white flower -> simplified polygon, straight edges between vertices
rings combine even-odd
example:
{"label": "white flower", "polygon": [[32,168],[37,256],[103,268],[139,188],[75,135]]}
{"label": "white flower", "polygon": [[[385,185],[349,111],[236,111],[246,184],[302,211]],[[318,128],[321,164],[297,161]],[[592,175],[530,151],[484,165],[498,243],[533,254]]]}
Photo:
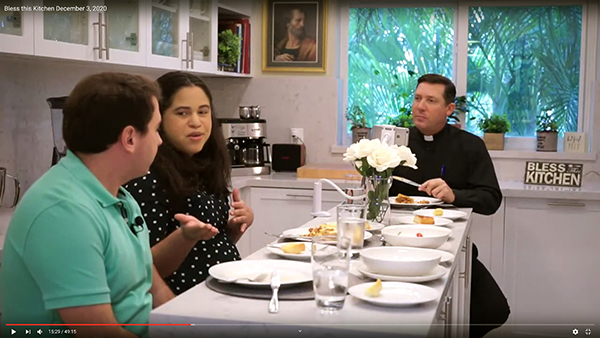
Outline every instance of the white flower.
{"label": "white flower", "polygon": [[379,139],[368,140],[366,139],[362,139],[357,143],[355,144],[357,145],[356,152],[356,158],[359,159],[366,157],[372,153],[377,149],[383,145]]}
{"label": "white flower", "polygon": [[401,162],[404,161],[403,166],[407,166],[413,168],[413,169],[417,169],[416,165],[417,161],[416,155],[411,152],[410,148],[407,147],[402,145],[403,146],[398,147],[397,145],[393,145],[390,147],[396,150]]}
{"label": "white flower", "polygon": [[367,161],[371,167],[375,168],[376,171],[381,172],[385,171],[386,169],[393,168],[397,167],[401,161],[397,151],[386,144],[381,144],[380,147],[376,148],[372,153],[367,156]]}

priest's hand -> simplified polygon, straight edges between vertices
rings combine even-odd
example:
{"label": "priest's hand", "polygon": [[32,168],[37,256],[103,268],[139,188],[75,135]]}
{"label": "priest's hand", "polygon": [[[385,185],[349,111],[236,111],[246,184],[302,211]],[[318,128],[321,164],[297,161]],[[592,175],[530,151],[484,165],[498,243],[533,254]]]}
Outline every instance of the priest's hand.
{"label": "priest's hand", "polygon": [[442,200],[447,203],[453,203],[455,199],[455,195],[453,191],[447,184],[444,180],[440,178],[435,178],[437,179],[432,179],[425,182],[418,189],[425,192],[429,195]]}

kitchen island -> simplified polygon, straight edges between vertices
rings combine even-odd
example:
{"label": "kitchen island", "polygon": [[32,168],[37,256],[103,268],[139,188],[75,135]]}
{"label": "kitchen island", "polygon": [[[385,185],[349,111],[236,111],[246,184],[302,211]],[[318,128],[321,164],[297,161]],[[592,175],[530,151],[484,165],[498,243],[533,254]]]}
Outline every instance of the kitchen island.
{"label": "kitchen island", "polygon": [[[448,226],[452,231],[451,238],[438,249],[452,253],[456,257],[447,264],[448,273],[440,279],[422,284],[433,287],[439,294],[436,300],[416,306],[389,308],[372,305],[348,295],[343,309],[336,313],[322,314],[313,300],[280,300],[280,311],[276,314],[269,314],[267,310],[269,301],[231,296],[213,291],[204,283],[200,284],[160,307],[152,311],[150,318],[151,324],[192,324],[188,326],[150,326],[150,337],[187,337],[200,336],[204,337],[223,336],[281,337],[287,335],[295,335],[299,337],[363,337],[367,336],[448,337],[468,336],[467,326],[455,325],[468,322],[470,274],[470,242],[469,235],[471,214],[469,209],[461,209],[469,215],[464,219],[458,220]],[[244,259],[280,259],[280,257],[268,252],[266,248],[262,248]],[[363,277],[356,269],[357,260],[353,260],[351,270],[351,285],[373,280]],[[335,218],[315,218],[302,226],[313,227]],[[367,241],[366,246],[380,246],[380,236],[377,234]],[[406,214],[406,211],[398,211],[394,209],[391,218]]]}

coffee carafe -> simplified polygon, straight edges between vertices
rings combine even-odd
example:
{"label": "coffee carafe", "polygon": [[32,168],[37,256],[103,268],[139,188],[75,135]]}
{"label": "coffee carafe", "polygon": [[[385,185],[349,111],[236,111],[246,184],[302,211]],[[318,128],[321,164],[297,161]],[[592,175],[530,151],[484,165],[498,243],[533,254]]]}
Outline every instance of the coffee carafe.
{"label": "coffee carafe", "polygon": [[[7,169],[3,167],[0,167],[0,206],[10,208],[12,208],[16,206],[19,200],[20,194],[20,184],[17,178],[11,175],[7,174]],[[11,205],[4,205],[4,199],[6,191],[7,179],[12,179],[14,182],[14,189],[13,191],[14,195]]]}
{"label": "coffee carafe", "polygon": [[57,97],[49,98],[46,100],[50,107],[51,111],[51,118],[53,135],[54,145],[52,159],[52,165],[55,165],[62,157],[66,156],[67,148],[62,136],[63,110],[67,96],[62,97]]}

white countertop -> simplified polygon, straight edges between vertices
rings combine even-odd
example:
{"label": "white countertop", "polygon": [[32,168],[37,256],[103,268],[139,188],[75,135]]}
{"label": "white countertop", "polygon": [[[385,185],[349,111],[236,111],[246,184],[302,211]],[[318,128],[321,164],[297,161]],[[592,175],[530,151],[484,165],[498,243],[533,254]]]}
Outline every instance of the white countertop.
{"label": "white countertop", "polygon": [[[439,301],[449,286],[448,278],[461,263],[455,259],[448,267],[448,274],[440,279],[422,284],[433,287],[438,293],[438,297],[435,301],[411,307],[389,308],[371,305],[348,295],[343,309],[333,314],[322,314],[313,300],[280,301],[280,313],[270,315],[267,311],[269,300],[254,299],[230,296],[212,291],[203,282],[173,300],[153,310],[150,317],[150,324],[194,324],[194,326],[150,326],[150,337],[200,336],[208,332],[229,336],[233,333],[243,331],[255,337],[291,334],[297,334],[301,329],[303,337],[336,337],[360,337],[375,334],[379,337],[388,334],[419,337],[426,337],[436,320],[444,304]],[[469,214],[467,218],[458,220],[447,227],[453,230],[450,239],[438,249],[449,252],[457,256],[469,230],[470,209],[461,209]],[[283,259],[263,248],[244,259]],[[358,283],[372,281],[362,276],[353,265],[351,272]],[[302,227],[312,227],[333,219],[327,218],[315,218]],[[410,211],[401,211],[393,210],[393,217],[413,213]],[[378,235],[367,241],[379,241]],[[352,261],[354,265],[359,261]]]}

